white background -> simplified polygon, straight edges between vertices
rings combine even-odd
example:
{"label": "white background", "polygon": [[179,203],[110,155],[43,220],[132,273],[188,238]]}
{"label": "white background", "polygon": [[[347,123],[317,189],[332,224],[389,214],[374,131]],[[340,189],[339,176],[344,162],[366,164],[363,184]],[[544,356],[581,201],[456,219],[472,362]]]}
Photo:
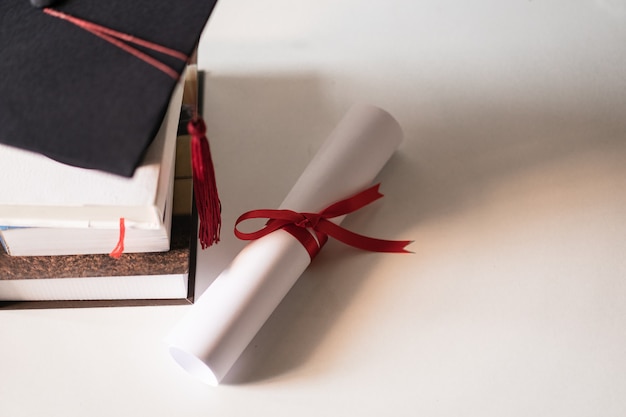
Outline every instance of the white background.
{"label": "white background", "polygon": [[203,291],[243,245],[229,234],[235,218],[247,209],[277,207],[324,139],[353,102],[363,101],[385,108],[397,118],[405,130],[406,141],[379,177],[385,198],[344,221],[351,230],[382,238],[415,240],[412,255],[368,254],[330,242],[255,338],[224,385],[212,389],[189,376],[169,358],[163,339],[189,306],[27,311],[0,311],[0,415],[4,417],[43,416],[487,416],[622,416],[626,414],[626,113],[626,1],[614,0],[479,0],[475,1],[221,0],[200,43],[199,67],[207,71],[205,115],[209,128],[224,211],[223,243],[200,254],[198,291]]}

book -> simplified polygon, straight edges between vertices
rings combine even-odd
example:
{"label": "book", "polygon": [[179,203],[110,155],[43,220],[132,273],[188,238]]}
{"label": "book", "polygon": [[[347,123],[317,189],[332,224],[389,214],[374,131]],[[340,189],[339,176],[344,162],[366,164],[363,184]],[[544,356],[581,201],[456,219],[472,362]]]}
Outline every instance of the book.
{"label": "book", "polygon": [[[192,184],[189,180],[190,160],[188,135],[183,127],[191,115],[187,103],[188,98],[184,97],[177,132],[174,173],[172,207],[176,207],[171,216],[170,245],[167,251],[132,253],[124,252],[118,260],[106,254],[78,254],[47,256],[10,256],[0,250],[0,309],[67,308],[129,306],[187,304],[194,302],[196,260],[197,252],[197,214],[193,200]],[[185,80],[185,88],[201,92],[202,76],[198,79],[194,76]],[[201,94],[198,94],[198,108],[202,109]]]}
{"label": "book", "polygon": [[31,256],[110,253],[120,238],[120,218],[124,218],[125,228],[125,252],[167,251],[171,245],[169,240],[173,207],[175,160],[180,112],[183,94],[183,83],[181,80],[174,91],[165,117],[141,164],[130,179],[109,173],[66,165],[41,155],[0,144],[0,165],[5,173],[0,180],[3,191],[0,195],[0,239],[7,253],[13,256]]}
{"label": "book", "polygon": [[174,216],[172,222],[171,250],[164,252],[142,253],[124,253],[118,260],[103,254],[17,257],[0,252],[0,309],[49,308],[93,307],[141,305],[188,304],[193,302],[194,296],[197,239],[197,215],[194,210],[191,214]]}

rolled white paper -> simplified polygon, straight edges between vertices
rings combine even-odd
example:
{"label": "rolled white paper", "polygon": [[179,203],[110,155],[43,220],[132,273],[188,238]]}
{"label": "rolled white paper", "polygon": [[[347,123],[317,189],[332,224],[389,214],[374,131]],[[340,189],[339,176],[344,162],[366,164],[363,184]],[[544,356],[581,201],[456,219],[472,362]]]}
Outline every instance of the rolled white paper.
{"label": "rolled white paper", "polygon": [[[170,334],[168,340],[171,355],[186,370],[209,385],[218,385],[252,339],[310,263],[309,254],[298,240],[284,230],[277,230],[247,245],[199,298]],[[369,186],[402,141],[402,130],[394,118],[385,111],[370,105],[355,105],[348,112],[321,147],[279,207],[299,212],[317,212],[337,201],[351,196]],[[331,220],[338,224],[342,217]]]}

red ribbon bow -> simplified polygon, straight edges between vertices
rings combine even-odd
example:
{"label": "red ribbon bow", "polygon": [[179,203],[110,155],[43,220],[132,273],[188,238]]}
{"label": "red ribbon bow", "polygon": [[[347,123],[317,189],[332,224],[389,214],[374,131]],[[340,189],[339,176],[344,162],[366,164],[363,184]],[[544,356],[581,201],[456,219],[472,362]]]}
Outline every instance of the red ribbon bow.
{"label": "red ribbon bow", "polygon": [[[378,252],[411,253],[404,248],[413,241],[395,241],[372,238],[352,232],[328,220],[337,217],[351,213],[384,196],[378,191],[380,183],[369,188],[348,198],[333,204],[318,213],[300,213],[286,209],[262,209],[249,211],[241,215],[236,221],[234,233],[241,240],[255,240],[279,229],[283,229],[291,234],[302,243],[312,260],[330,236],[348,245],[364,250]],[[243,221],[257,218],[265,218],[270,219],[263,228],[253,232],[247,233],[239,231],[237,227]],[[315,238],[307,229],[315,231]]]}

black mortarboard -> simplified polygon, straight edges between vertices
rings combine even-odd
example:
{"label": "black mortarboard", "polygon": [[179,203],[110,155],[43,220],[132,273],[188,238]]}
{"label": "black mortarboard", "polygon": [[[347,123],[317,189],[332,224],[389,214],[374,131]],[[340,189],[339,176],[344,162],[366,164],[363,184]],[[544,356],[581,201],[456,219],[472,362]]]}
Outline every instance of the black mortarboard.
{"label": "black mortarboard", "polygon": [[[67,164],[97,169],[125,176],[131,175],[160,126],[178,75],[183,71],[186,62],[143,46],[125,42],[141,52],[156,59],[174,70],[174,74],[169,74],[72,22],[32,6],[29,0],[0,0],[0,143],[40,153]],[[54,2],[52,10],[177,51],[187,56],[191,55],[217,0],[66,0]]]}

